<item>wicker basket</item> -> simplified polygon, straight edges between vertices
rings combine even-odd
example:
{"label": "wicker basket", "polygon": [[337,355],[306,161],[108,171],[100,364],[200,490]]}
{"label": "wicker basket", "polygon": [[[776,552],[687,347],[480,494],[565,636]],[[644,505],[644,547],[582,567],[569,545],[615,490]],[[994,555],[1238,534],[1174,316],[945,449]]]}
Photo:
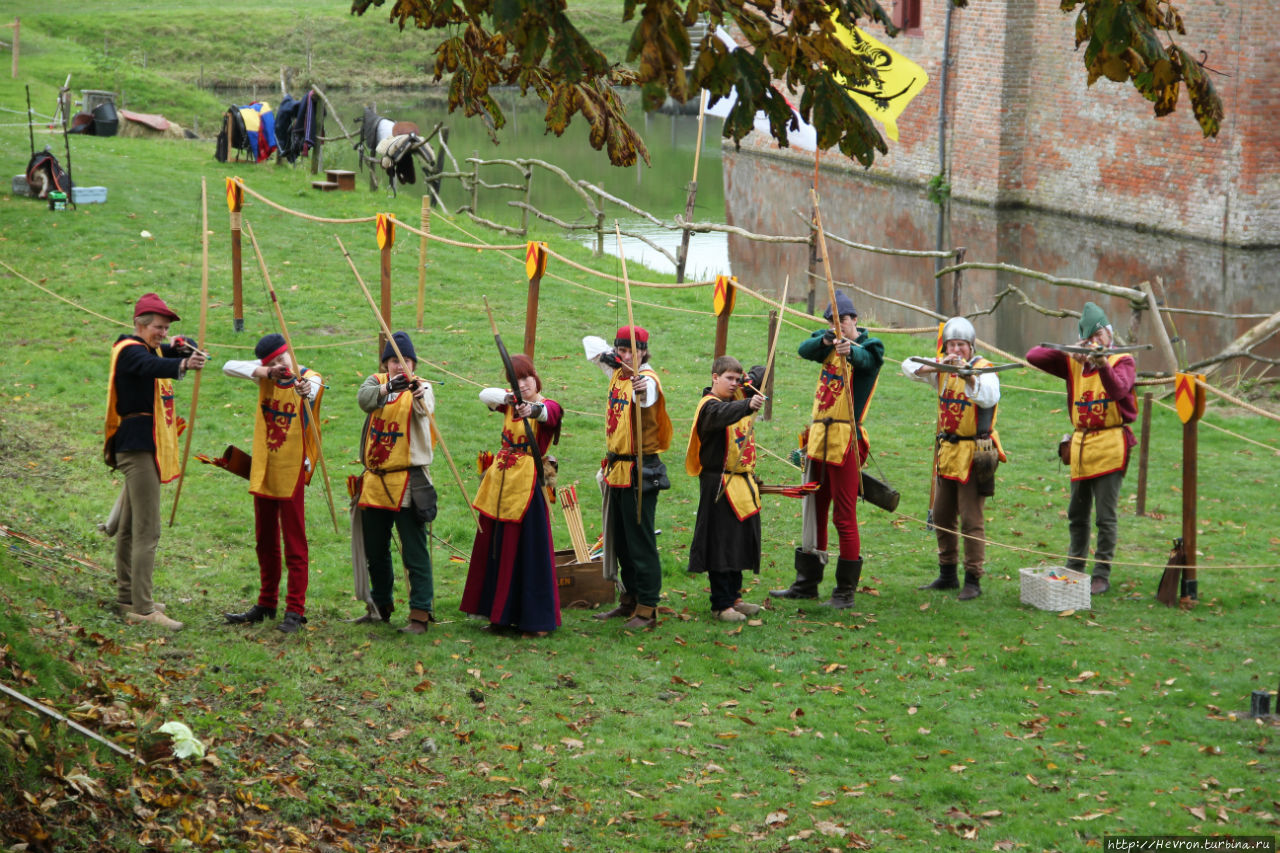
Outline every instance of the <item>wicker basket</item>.
{"label": "wicker basket", "polygon": [[[1091,610],[1090,577],[1086,574],[1061,567],[1020,568],[1020,601],[1046,611]],[[1051,572],[1060,577],[1066,576],[1075,583],[1047,577]]]}

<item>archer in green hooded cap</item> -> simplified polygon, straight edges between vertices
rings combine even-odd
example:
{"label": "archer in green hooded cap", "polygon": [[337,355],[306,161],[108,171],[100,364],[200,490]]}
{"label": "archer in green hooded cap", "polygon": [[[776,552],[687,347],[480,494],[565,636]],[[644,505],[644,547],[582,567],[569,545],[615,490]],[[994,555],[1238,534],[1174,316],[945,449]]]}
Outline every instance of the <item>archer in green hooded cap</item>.
{"label": "archer in green hooded cap", "polygon": [[1047,346],[1036,346],[1027,353],[1027,361],[1037,368],[1065,380],[1073,431],[1069,437],[1071,489],[1068,516],[1070,536],[1066,568],[1083,572],[1089,555],[1090,523],[1092,515],[1097,531],[1091,586],[1092,594],[1107,593],[1117,537],[1119,493],[1131,449],[1137,443],[1129,426],[1138,416],[1135,392],[1136,366],[1131,354],[1109,352],[1113,344],[1112,328],[1100,306],[1088,301],[1083,307],[1078,326],[1080,346],[1097,348],[1097,354],[1066,353]]}

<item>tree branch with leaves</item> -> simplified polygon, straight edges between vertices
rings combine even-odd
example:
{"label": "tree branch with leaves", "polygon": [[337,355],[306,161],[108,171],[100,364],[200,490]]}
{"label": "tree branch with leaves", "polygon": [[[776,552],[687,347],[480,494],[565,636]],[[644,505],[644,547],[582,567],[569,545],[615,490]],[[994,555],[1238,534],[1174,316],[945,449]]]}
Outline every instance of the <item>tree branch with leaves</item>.
{"label": "tree branch with leaves", "polygon": [[[490,92],[492,86],[515,86],[545,103],[547,130],[561,136],[577,114],[587,122],[592,147],[605,150],[614,165],[629,166],[649,155],[616,90],[638,86],[645,110],[657,108],[669,96],[682,103],[706,88],[713,103],[736,89],[737,99],[724,123],[723,136],[738,144],[754,128],[757,111],[767,116],[771,136],[785,148],[788,129],[797,129],[796,115],[814,126],[820,149],[835,148],[868,167],[888,147],[870,115],[850,94],[850,87],[863,88],[880,80],[875,66],[836,37],[836,30],[878,21],[892,37],[898,30],[876,0],[686,0],[623,0],[620,21],[635,22],[625,57],[606,58],[574,24],[567,0],[392,0],[389,22],[445,35],[435,50],[434,80],[448,80],[449,111],[461,108],[466,116],[483,115],[493,137],[505,124],[505,116]],[[1174,112],[1183,85],[1205,136],[1216,136],[1224,109],[1204,68],[1172,40],[1172,33],[1185,34],[1181,13],[1165,0],[1060,0],[1066,14],[1080,7],[1075,23],[1076,45],[1086,44],[1083,58],[1090,86],[1099,76],[1131,84],[1154,104],[1157,117]],[[736,27],[747,43],[747,49],[729,50],[714,33],[718,26]],[[697,61],[687,28],[702,19],[710,26],[696,45]],[[360,15],[387,0],[353,0],[352,13]],[[801,93],[795,112],[788,104],[787,94]],[[967,7],[969,0],[951,0],[956,7]]]}

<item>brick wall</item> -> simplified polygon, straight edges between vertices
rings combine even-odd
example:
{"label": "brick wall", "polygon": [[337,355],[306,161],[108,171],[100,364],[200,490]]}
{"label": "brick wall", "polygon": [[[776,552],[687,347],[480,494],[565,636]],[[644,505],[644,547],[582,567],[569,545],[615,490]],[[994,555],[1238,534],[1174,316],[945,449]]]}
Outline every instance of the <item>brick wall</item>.
{"label": "brick wall", "polygon": [[[1176,113],[1159,119],[1132,86],[1102,79],[1086,88],[1087,73],[1074,44],[1074,15],[1061,13],[1058,0],[974,0],[967,9],[953,10],[947,155],[953,198],[988,205],[1022,205],[1238,246],[1280,246],[1280,65],[1273,56],[1280,39],[1280,0],[1216,0],[1212,3],[1180,2],[1188,32],[1178,43],[1194,57],[1207,50],[1207,66],[1232,76],[1211,75],[1227,111],[1217,138],[1203,138],[1183,91]],[[931,81],[899,120],[900,141],[869,170],[875,175],[921,184],[938,172],[938,117],[943,33],[947,0],[922,0],[922,32],[889,40],[889,45],[925,67]],[[828,154],[823,163],[832,168],[843,158]],[[754,140],[752,148],[773,149],[772,143]]]}

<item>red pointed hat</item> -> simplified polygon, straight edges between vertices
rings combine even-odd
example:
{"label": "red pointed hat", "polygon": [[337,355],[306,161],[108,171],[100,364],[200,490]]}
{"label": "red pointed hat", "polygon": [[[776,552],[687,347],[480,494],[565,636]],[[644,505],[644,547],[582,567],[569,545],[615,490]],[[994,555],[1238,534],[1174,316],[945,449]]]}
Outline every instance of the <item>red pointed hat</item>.
{"label": "red pointed hat", "polygon": [[151,313],[165,316],[175,322],[181,318],[154,292],[142,295],[138,300],[135,306],[134,313],[135,318],[141,315]]}
{"label": "red pointed hat", "polygon": [[[630,347],[632,344],[632,326],[623,326],[618,329],[615,337],[614,346],[625,346]],[[634,333],[635,347],[638,349],[648,349],[649,333],[643,327],[635,326]]]}

